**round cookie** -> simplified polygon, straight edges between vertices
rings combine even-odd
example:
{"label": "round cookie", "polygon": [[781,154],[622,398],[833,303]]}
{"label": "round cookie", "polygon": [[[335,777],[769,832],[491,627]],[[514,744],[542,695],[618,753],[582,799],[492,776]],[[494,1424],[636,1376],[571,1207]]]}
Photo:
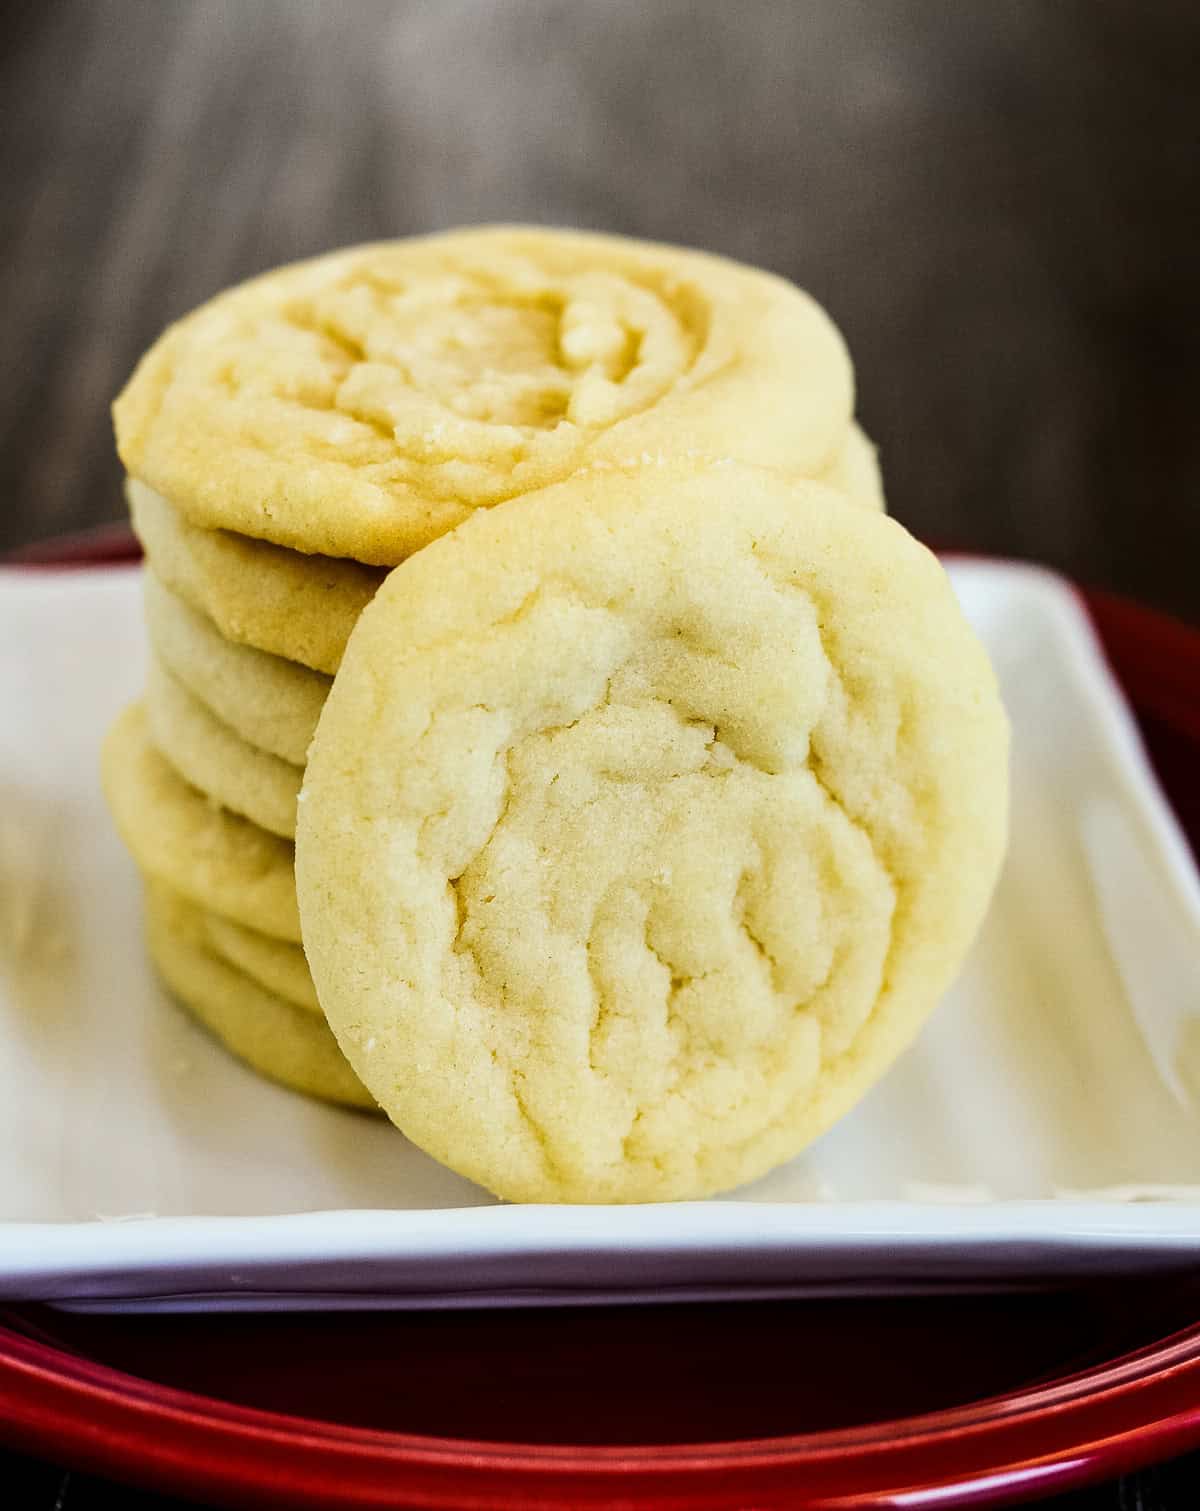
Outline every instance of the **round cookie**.
{"label": "round cookie", "polygon": [[265,651],[323,673],[335,673],[353,625],[383,579],[383,572],[354,562],[301,554],[227,531],[198,527],[162,498],[131,477],[126,489],[133,527],[157,576],[176,594],[209,617],[226,639]]}
{"label": "round cookie", "polygon": [[392,566],[482,508],[553,484],[596,462],[621,465],[650,456],[734,457],[810,477],[826,471],[843,443],[853,409],[853,371],[833,323],[810,297],[779,277],[711,255],[623,238],[543,228],[485,227],[349,249],[273,271],[214,299],[165,332],[142,360],[114,407],[117,447],[128,472],[171,501],[189,520],[305,551]]}
{"label": "round cookie", "polygon": [[934,557],[891,521],[818,486],[733,464],[597,472],[482,514],[397,568],[361,618],[319,723],[306,772],[297,835],[297,880],[307,957],[328,1020],[356,1071],[402,1131],[444,1163],[513,1201],[643,1201],[701,1197],[752,1180],[798,1152],[852,1105],[909,1043],[955,972],[986,907],[1005,845],[1008,730],[991,669]]}
{"label": "round cookie", "polygon": [[198,700],[154,655],[149,662],[145,700],[150,739],[188,783],[212,799],[282,838],[294,839],[297,801],[303,770],[249,744]]}
{"label": "round cookie", "polygon": [[150,742],[143,705],[135,703],[118,716],[103,745],[101,771],[105,794],[119,833],[140,869],[201,906],[270,935],[298,943],[301,937],[294,882],[294,847],[287,841],[214,804],[186,782]]}
{"label": "round cookie", "polygon": [[197,909],[204,926],[206,944],[214,953],[276,995],[295,1005],[320,1015],[321,1011],[314,984],[301,946],[250,929],[216,913]]}
{"label": "round cookie", "polygon": [[226,639],[209,618],[166,587],[148,565],[143,574],[144,609],[152,650],[176,678],[245,741],[295,765],[303,765],[331,680],[299,663]]}
{"label": "round cookie", "polygon": [[346,1062],[326,1024],[319,1017],[275,995],[213,953],[207,945],[203,922],[189,903],[166,888],[150,886],[146,895],[146,930],[149,953],[163,981],[175,997],[237,1057],[259,1073],[305,1095],[364,1110],[377,1110],[374,1102]]}

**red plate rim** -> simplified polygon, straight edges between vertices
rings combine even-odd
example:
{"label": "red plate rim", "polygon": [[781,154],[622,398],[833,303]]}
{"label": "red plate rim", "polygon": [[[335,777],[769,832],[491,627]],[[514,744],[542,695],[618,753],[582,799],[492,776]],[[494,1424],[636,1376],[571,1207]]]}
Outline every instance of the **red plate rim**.
{"label": "red plate rim", "polygon": [[291,1507],[575,1507],[607,1504],[704,1507],[784,1505],[818,1511],[874,1511],[879,1508],[981,1507],[1031,1493],[1051,1493],[1178,1453],[1200,1441],[1200,1328],[1200,1323],[1155,1344],[1066,1378],[936,1413],[828,1432],[732,1442],[594,1447],[478,1441],[375,1431],[242,1407],[141,1379],[0,1327],[0,1433],[16,1446],[65,1457],[86,1467],[186,1491]]}
{"label": "red plate rim", "polygon": [[[308,1507],[575,1507],[610,1504],[704,1507],[784,1505],[816,1511],[873,1511],[994,1505],[1069,1488],[1172,1455],[1200,1443],[1200,1322],[1190,1328],[1109,1362],[1054,1381],[942,1411],[836,1431],[733,1442],[595,1447],[475,1441],[384,1432],[268,1412],[152,1383],[0,1325],[0,1437],[26,1451],[46,1453],[99,1472],[233,1502]],[[1200,635],[1177,622],[1112,595],[1084,593],[1118,674],[1137,665],[1142,706],[1192,739],[1199,740]],[[119,526],[30,550],[13,566],[98,566],[136,559],[136,546]],[[1163,670],[1145,684],[1146,651]]]}

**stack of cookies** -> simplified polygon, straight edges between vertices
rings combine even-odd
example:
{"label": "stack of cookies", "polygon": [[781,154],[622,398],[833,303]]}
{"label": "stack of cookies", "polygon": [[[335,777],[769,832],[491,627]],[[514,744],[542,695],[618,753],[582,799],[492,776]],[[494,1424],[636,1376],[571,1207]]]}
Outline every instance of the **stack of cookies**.
{"label": "stack of cookies", "polygon": [[488,228],[353,250],[275,272],[223,295],[168,331],[144,358],[114,410],[132,517],[143,546],[151,668],[144,701],[122,715],[105,748],[105,788],[119,828],[146,880],[149,952],[174,995],[256,1070],[308,1094],[385,1111],[425,1149],[501,1194],[522,1199],[631,1200],[702,1194],[750,1178],[810,1140],[884,1069],[937,998],[977,922],[998,864],[1003,828],[1003,721],[988,670],[934,562],[885,517],[873,450],[853,422],[852,372],[838,333],[808,296],[773,276],[693,252],[567,232]]}

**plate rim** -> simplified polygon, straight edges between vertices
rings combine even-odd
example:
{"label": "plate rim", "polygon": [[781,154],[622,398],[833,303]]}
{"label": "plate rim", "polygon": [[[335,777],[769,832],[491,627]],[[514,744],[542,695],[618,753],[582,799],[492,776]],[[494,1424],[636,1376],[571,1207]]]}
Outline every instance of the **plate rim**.
{"label": "plate rim", "polygon": [[[678,1285],[720,1285],[732,1295],[763,1282],[815,1289],[827,1282],[819,1261],[836,1262],[856,1292],[880,1252],[894,1257],[902,1240],[907,1281],[949,1278],[937,1262],[952,1257],[964,1282],[1010,1277],[1026,1283],[1048,1272],[1032,1261],[1051,1255],[1061,1278],[1092,1273],[1089,1256],[1104,1255],[1111,1274],[1154,1260],[1161,1269],[1193,1261],[1200,1245],[1200,1202],[1193,1200],[1107,1202],[1054,1199],[968,1203],[846,1202],[830,1207],[817,1204],[717,1200],[624,1207],[541,1206],[531,1231],[528,1210],[505,1205],[405,1210],[362,1208],[257,1216],[164,1217],[56,1223],[0,1223],[0,1300],[163,1300],[197,1291],[196,1279],[218,1265],[248,1270],[228,1292],[235,1299],[279,1290],[282,1269],[303,1264],[306,1273],[287,1286],[295,1295],[322,1293],[321,1275],[341,1272],[348,1261],[363,1267],[363,1297],[418,1286],[421,1274],[445,1281],[447,1263],[458,1260],[464,1272],[452,1289],[485,1299],[491,1287],[470,1282],[499,1260],[520,1258],[533,1265],[527,1285],[596,1290],[594,1277],[572,1275],[573,1266],[609,1262],[615,1294],[638,1283],[640,1262],[665,1256],[679,1265]],[[795,1280],[764,1268],[794,1252],[799,1240],[817,1263]],[[91,1276],[107,1282],[100,1290],[73,1295],[60,1283]],[[115,1274],[134,1283],[169,1275],[174,1282],[157,1290],[111,1283]],[[721,1262],[735,1254],[744,1270],[744,1282],[720,1274]],[[1056,1215],[1053,1230],[1040,1219],[1050,1207]],[[963,1254],[975,1257],[974,1268],[962,1269]],[[983,1262],[995,1252],[1004,1266]],[[620,1260],[629,1260],[629,1274],[622,1277]]]}
{"label": "plate rim", "polygon": [[[140,1298],[165,1303],[170,1295],[214,1289],[205,1267],[254,1267],[259,1273],[228,1287],[235,1298],[281,1289],[269,1268],[291,1261],[313,1267],[300,1291],[316,1295],[324,1289],[318,1269],[353,1261],[372,1266],[378,1279],[361,1287],[365,1297],[396,1287],[383,1269],[420,1271],[447,1257],[446,1246],[470,1262],[522,1252],[548,1258],[588,1254],[636,1261],[657,1255],[690,1256],[754,1237],[753,1252],[763,1263],[800,1241],[817,1255],[903,1239],[907,1258],[933,1265],[947,1253],[981,1255],[992,1245],[1023,1252],[1017,1274],[1028,1276],[1040,1250],[1071,1259],[1102,1247],[1162,1259],[1200,1242],[1200,1187],[1179,1189],[1166,1201],[1105,1200],[1105,1192],[1081,1192],[1035,1201],[956,1202],[954,1193],[937,1200],[838,1202],[837,1208],[734,1200],[644,1206],[595,1222],[596,1208],[540,1207],[531,1233],[521,1233],[513,1208],[473,1206],[392,1213],[388,1209],[178,1217],[42,1222],[0,1222],[0,1296],[100,1302]],[[946,553],[949,564],[972,574],[1000,570],[1013,591],[1029,591],[1041,610],[1064,622],[1066,654],[1084,695],[1092,704],[1135,815],[1182,906],[1200,921],[1200,882],[1183,833],[1153,771],[1119,677],[1108,659],[1085,595],[1065,576],[1040,565],[961,553]],[[128,533],[105,528],[54,553],[52,542],[30,562],[0,563],[0,580],[67,588],[59,565],[75,566],[91,584],[113,583],[135,569],[136,544]],[[100,1287],[72,1297],[67,1283],[97,1275]],[[465,1294],[484,1300],[487,1289],[467,1284]],[[976,1257],[974,1275],[997,1273]],[[172,1285],[146,1291],[161,1276],[172,1276]],[[736,1279],[722,1277],[732,1293],[742,1289]],[[107,556],[96,560],[97,541]],[[746,1283],[765,1279],[757,1270]],[[111,1283],[116,1270],[126,1283]]]}
{"label": "plate rim", "polygon": [[823,1432],[726,1442],[621,1446],[551,1445],[428,1436],[353,1427],[234,1404],[151,1382],[0,1325],[0,1438],[74,1459],[87,1469],[122,1472],[146,1483],[255,1498],[255,1503],[318,1507],[483,1507],[503,1504],[566,1508],[610,1503],[614,1492],[628,1505],[705,1507],[784,1504],[814,1511],[915,1511],[998,1504],[1015,1494],[1054,1493],[1172,1455],[1200,1442],[1200,1328],[1200,1322],[1153,1344],[1058,1379],[941,1411]]}

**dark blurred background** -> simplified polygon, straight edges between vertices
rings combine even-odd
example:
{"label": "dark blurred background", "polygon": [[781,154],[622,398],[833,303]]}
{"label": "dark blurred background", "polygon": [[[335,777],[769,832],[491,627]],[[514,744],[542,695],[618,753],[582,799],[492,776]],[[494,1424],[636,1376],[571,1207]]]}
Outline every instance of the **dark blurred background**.
{"label": "dark blurred background", "polygon": [[495,218],[578,224],[705,246],[779,270],[815,292],[843,326],[857,363],[862,418],[881,446],[892,512],[928,540],[1035,558],[1200,621],[1200,320],[1197,74],[1200,70],[1198,0],[651,0],[9,0],[0,7],[0,485],[0,548],[117,517],[123,511],[107,409],[138,355],[165,323],[243,275],[339,244]]}

